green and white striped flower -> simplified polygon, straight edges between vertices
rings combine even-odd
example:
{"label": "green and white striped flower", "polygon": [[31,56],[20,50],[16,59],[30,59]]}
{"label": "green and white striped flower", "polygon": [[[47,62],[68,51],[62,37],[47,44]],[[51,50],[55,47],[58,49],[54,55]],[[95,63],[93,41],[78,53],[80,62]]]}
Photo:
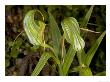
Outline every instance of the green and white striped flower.
{"label": "green and white striped flower", "polygon": [[80,30],[79,25],[76,19],[72,17],[67,17],[69,18],[66,18],[61,22],[62,28],[63,29],[65,38],[67,41],[68,42],[73,46],[73,50],[74,49],[77,51],[79,51],[83,49],[85,45],[85,43],[81,36],[80,35]]}
{"label": "green and white striped flower", "polygon": [[25,23],[23,23],[24,25],[24,29],[30,41],[33,45],[41,45],[43,42],[43,34],[45,26],[45,23],[41,22],[43,21],[36,20],[35,21],[34,16],[37,11],[38,10],[30,10],[26,15],[23,22]]}

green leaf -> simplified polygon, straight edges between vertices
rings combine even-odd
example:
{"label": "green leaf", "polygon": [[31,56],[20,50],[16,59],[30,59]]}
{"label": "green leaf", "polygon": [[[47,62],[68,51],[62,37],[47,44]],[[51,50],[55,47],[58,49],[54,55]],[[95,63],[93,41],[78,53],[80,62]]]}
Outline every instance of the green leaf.
{"label": "green leaf", "polygon": [[92,73],[89,67],[80,67],[79,70],[79,75],[82,76],[92,76]]}
{"label": "green leaf", "polygon": [[5,67],[8,67],[10,64],[10,60],[9,59],[5,59]]}
{"label": "green leaf", "polygon": [[106,71],[102,71],[104,72],[100,72],[95,75],[96,76],[106,76]]}
{"label": "green leaf", "polygon": [[43,68],[47,61],[51,56],[50,53],[46,52],[44,52],[41,57],[33,72],[32,75],[33,76],[37,76]]}
{"label": "green leaf", "polygon": [[35,45],[32,47],[31,46],[31,50],[34,52],[40,47]]}
{"label": "green leaf", "polygon": [[50,12],[48,10],[49,16],[49,20],[50,26],[52,37],[53,43],[52,44],[56,54],[58,56],[60,49],[61,35],[59,28],[54,18]]}
{"label": "green leaf", "polygon": [[85,45],[85,43],[81,36],[80,35],[80,30],[79,25],[76,19],[72,17],[67,17],[69,18],[66,18],[61,22],[62,28],[63,29],[65,38],[67,41],[68,42],[73,46],[73,50],[74,49],[77,51],[79,51],[83,49]]}
{"label": "green leaf", "polygon": [[19,49],[13,48],[11,48],[11,51],[10,56],[14,58],[18,58],[17,57],[19,53]]}
{"label": "green leaf", "polygon": [[22,40],[21,38],[17,38],[17,40],[13,42],[11,49],[10,56],[14,58],[18,58],[17,57],[19,53],[19,50],[21,46],[23,41]]}
{"label": "green leaf", "polygon": [[70,47],[66,55],[65,54],[64,63],[62,67],[63,73],[63,75],[67,75],[69,69],[74,58],[76,52],[71,45]]}
{"label": "green leaf", "polygon": [[[43,34],[45,26],[45,22],[44,24],[43,22],[38,20],[34,20],[34,16],[37,11],[38,10],[30,10],[26,15],[24,19],[24,29],[30,41],[33,45],[42,45],[43,43]],[[39,10],[38,12],[40,12]]]}
{"label": "green leaf", "polygon": [[85,65],[89,66],[91,62],[93,57],[94,57],[95,53],[97,50],[102,40],[105,35],[106,32],[104,31],[101,35],[96,41],[94,44],[87,53],[84,60],[86,61],[84,61]]}
{"label": "green leaf", "polygon": [[76,66],[69,71],[72,72],[78,72],[80,76],[93,76],[91,69],[88,67],[83,65],[81,66]]}
{"label": "green leaf", "polygon": [[89,20],[92,12],[93,11],[93,7],[95,6],[91,6],[84,18],[80,26],[82,29],[82,27],[85,28],[86,27]]}

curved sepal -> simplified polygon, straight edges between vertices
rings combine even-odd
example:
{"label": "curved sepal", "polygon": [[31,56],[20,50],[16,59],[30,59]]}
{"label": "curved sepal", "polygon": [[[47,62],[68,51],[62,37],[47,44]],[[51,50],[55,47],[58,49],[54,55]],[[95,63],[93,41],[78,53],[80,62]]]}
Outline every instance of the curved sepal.
{"label": "curved sepal", "polygon": [[41,45],[43,42],[43,34],[45,26],[45,23],[41,22],[43,21],[36,20],[35,21],[34,16],[37,11],[38,10],[30,10],[26,15],[23,22],[25,23],[23,23],[24,25],[24,29],[26,33],[27,34],[30,41],[33,45]]}
{"label": "curved sepal", "polygon": [[63,29],[65,38],[67,41],[68,42],[71,44],[76,51],[79,51],[83,49],[85,45],[85,43],[81,36],[80,35],[80,30],[79,25],[76,19],[72,17],[67,17],[69,18],[66,18],[61,22],[62,28]]}

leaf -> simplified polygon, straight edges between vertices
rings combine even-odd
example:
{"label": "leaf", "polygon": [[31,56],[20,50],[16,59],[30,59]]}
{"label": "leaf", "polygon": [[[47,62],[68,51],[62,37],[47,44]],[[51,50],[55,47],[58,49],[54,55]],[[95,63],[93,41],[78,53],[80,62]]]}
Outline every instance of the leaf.
{"label": "leaf", "polygon": [[63,29],[65,38],[67,41],[68,42],[73,46],[73,50],[74,49],[77,51],[79,51],[83,49],[85,45],[85,43],[81,36],[80,35],[80,30],[79,25],[76,19],[72,17],[67,17],[69,18],[66,18],[61,22],[62,28]]}
{"label": "leaf", "polygon": [[86,27],[89,20],[92,12],[93,11],[93,7],[95,6],[91,6],[84,18],[80,26],[82,29],[82,27],[85,28]]}
{"label": "leaf", "polygon": [[96,76],[106,76],[106,71],[102,71],[104,72],[100,72],[95,75]]}
{"label": "leaf", "polygon": [[17,57],[19,53],[19,50],[21,46],[23,41],[22,40],[21,38],[17,38],[16,41],[13,42],[11,49],[10,56],[14,58],[18,58]]}
{"label": "leaf", "polygon": [[35,45],[32,47],[31,46],[31,50],[34,52],[36,52],[36,50],[40,47]]}
{"label": "leaf", "polygon": [[71,45],[70,47],[66,55],[65,54],[64,63],[62,67],[63,73],[63,75],[67,75],[69,69],[74,58],[76,52]]}
{"label": "leaf", "polygon": [[97,50],[102,40],[105,35],[105,30],[101,35],[96,41],[94,44],[87,53],[84,60],[86,61],[84,61],[85,65],[89,66],[91,62],[93,57],[94,57],[95,53]]}
{"label": "leaf", "polygon": [[33,72],[32,75],[33,76],[37,76],[43,68],[47,61],[51,56],[50,53],[46,52],[44,52],[41,57]]}
{"label": "leaf", "polygon": [[82,76],[92,76],[92,73],[89,67],[80,67],[79,70],[79,75]]}
{"label": "leaf", "polygon": [[5,68],[9,66],[10,64],[10,60],[9,59],[5,59]]}
{"label": "leaf", "polygon": [[54,18],[50,12],[48,10],[49,15],[49,19],[51,32],[52,34],[53,46],[55,50],[56,55],[58,56],[60,49],[60,48],[61,34],[59,28]]}
{"label": "leaf", "polygon": [[19,49],[13,48],[11,48],[11,51],[10,56],[14,58],[18,58],[17,57],[19,53]]}
{"label": "leaf", "polygon": [[[45,26],[45,22],[44,24],[43,22],[38,20],[34,20],[34,16],[37,11],[38,10],[30,10],[26,15],[24,19],[24,29],[30,41],[33,45],[42,45],[43,41],[43,34]],[[40,11],[39,10],[39,12],[40,12]]]}
{"label": "leaf", "polygon": [[88,67],[83,65],[81,66],[76,66],[70,70],[70,74],[72,72],[78,72],[80,76],[93,76],[91,69]]}

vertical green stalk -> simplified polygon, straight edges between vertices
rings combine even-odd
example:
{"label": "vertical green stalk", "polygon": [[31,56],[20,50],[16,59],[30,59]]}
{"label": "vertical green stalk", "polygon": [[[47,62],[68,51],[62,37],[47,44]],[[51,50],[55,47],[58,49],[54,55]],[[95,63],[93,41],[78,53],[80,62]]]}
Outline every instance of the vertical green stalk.
{"label": "vertical green stalk", "polygon": [[82,60],[82,50],[81,50],[77,52],[77,56],[79,64],[81,67],[83,65]]}
{"label": "vertical green stalk", "polygon": [[61,62],[63,65],[64,61],[64,35],[62,36],[61,45]]}
{"label": "vertical green stalk", "polygon": [[62,64],[60,64],[58,65],[59,69],[59,75],[61,76],[65,75],[63,73],[62,67]]}

